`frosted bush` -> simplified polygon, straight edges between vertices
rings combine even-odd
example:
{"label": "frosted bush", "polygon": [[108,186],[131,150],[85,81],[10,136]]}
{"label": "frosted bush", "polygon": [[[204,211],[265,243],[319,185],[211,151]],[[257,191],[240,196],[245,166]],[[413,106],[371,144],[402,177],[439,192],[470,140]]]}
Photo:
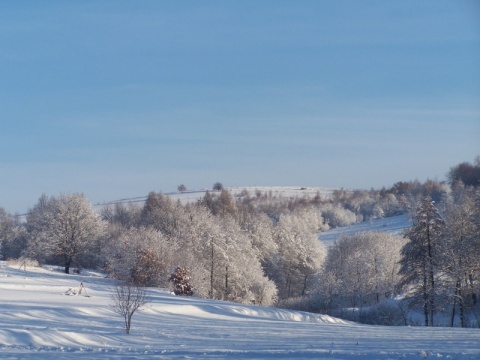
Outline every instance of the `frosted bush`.
{"label": "frosted bush", "polygon": [[360,310],[358,320],[361,323],[374,325],[397,326],[406,325],[406,315],[404,311],[400,305],[394,302],[390,301],[386,301],[379,304],[375,306]]}
{"label": "frosted bush", "polygon": [[38,267],[40,266],[38,262],[38,261],[32,259],[26,258],[21,258],[23,257],[16,259],[8,259],[7,261],[7,265],[13,267],[17,267],[15,266],[22,267]]}
{"label": "frosted bush", "polygon": [[355,214],[351,211],[340,206],[327,205],[322,211],[322,216],[326,223],[332,228],[347,226],[353,224],[357,222],[357,218]]}

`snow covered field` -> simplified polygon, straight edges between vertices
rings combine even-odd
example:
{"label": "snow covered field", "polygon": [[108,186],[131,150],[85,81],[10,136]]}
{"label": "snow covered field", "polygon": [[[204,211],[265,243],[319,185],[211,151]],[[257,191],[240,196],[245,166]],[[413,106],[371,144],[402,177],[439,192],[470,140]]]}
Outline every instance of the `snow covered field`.
{"label": "snow covered field", "polygon": [[411,226],[411,221],[407,214],[397,216],[368,221],[343,227],[335,228],[329,230],[319,234],[319,239],[323,241],[327,246],[343,235],[352,235],[358,232],[375,231],[399,234]]}
{"label": "snow covered field", "polygon": [[[324,198],[329,197],[338,188],[317,187],[285,186],[253,186],[249,187],[238,187],[224,188],[227,190],[235,197],[241,196],[246,190],[251,197],[255,197],[257,192],[261,192],[263,194],[279,197],[288,198],[294,197],[301,198],[313,198],[318,194]],[[183,204],[196,202],[200,200],[204,197],[207,190],[213,194],[219,193],[211,189],[202,189],[198,190],[191,190],[183,192],[177,192],[163,193],[175,201],[179,200]],[[143,204],[147,197],[148,196],[142,196],[140,197],[123,199],[101,204],[96,204],[96,206],[103,206],[108,204],[121,203],[132,203]]]}
{"label": "snow covered field", "polygon": [[[379,359],[383,360],[436,358],[451,359],[480,359],[480,329],[365,326],[321,315],[193,298],[180,298],[160,289],[149,289],[151,301],[140,311],[134,314],[130,336],[124,334],[122,318],[110,309],[110,296],[114,283],[100,274],[86,271],[83,275],[67,275],[52,267],[19,269],[19,265],[11,265],[1,262],[0,281],[0,359],[9,359],[222,359],[226,358],[251,359],[338,359],[354,360]],[[64,294],[71,288],[77,290],[82,281],[90,297],[79,295],[71,296]]]}

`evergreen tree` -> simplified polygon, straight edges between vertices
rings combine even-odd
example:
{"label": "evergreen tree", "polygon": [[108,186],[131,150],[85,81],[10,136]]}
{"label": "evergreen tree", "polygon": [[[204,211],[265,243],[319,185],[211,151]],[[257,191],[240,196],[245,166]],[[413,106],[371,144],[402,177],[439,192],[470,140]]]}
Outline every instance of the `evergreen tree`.
{"label": "evergreen tree", "polygon": [[173,282],[174,286],[174,291],[175,295],[180,296],[193,296],[193,287],[190,282],[189,270],[181,267],[177,267],[171,275],[169,279],[170,282]]}

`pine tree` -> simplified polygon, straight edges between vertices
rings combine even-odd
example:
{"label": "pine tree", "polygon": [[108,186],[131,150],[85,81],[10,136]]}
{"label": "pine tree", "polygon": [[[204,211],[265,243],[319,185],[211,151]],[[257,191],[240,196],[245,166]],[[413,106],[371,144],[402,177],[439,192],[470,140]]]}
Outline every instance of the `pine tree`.
{"label": "pine tree", "polygon": [[174,286],[174,291],[175,295],[180,296],[193,296],[193,287],[190,282],[189,270],[181,267],[177,267],[171,275],[169,279],[170,282],[173,282]]}

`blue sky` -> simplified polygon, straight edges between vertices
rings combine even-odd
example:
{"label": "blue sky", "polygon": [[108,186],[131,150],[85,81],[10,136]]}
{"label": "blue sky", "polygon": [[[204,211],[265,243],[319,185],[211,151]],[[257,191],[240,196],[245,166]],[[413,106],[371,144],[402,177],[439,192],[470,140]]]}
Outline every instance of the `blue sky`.
{"label": "blue sky", "polygon": [[379,1],[135,1],[14,1],[0,3],[0,205],[11,212],[24,212],[36,203],[41,194],[83,192],[93,203],[145,195],[150,191],[173,192],[182,182],[190,189],[210,188],[218,180],[226,186],[320,186],[369,189],[392,186],[396,181],[443,179],[450,167],[480,155],[480,2],[473,0]]}

